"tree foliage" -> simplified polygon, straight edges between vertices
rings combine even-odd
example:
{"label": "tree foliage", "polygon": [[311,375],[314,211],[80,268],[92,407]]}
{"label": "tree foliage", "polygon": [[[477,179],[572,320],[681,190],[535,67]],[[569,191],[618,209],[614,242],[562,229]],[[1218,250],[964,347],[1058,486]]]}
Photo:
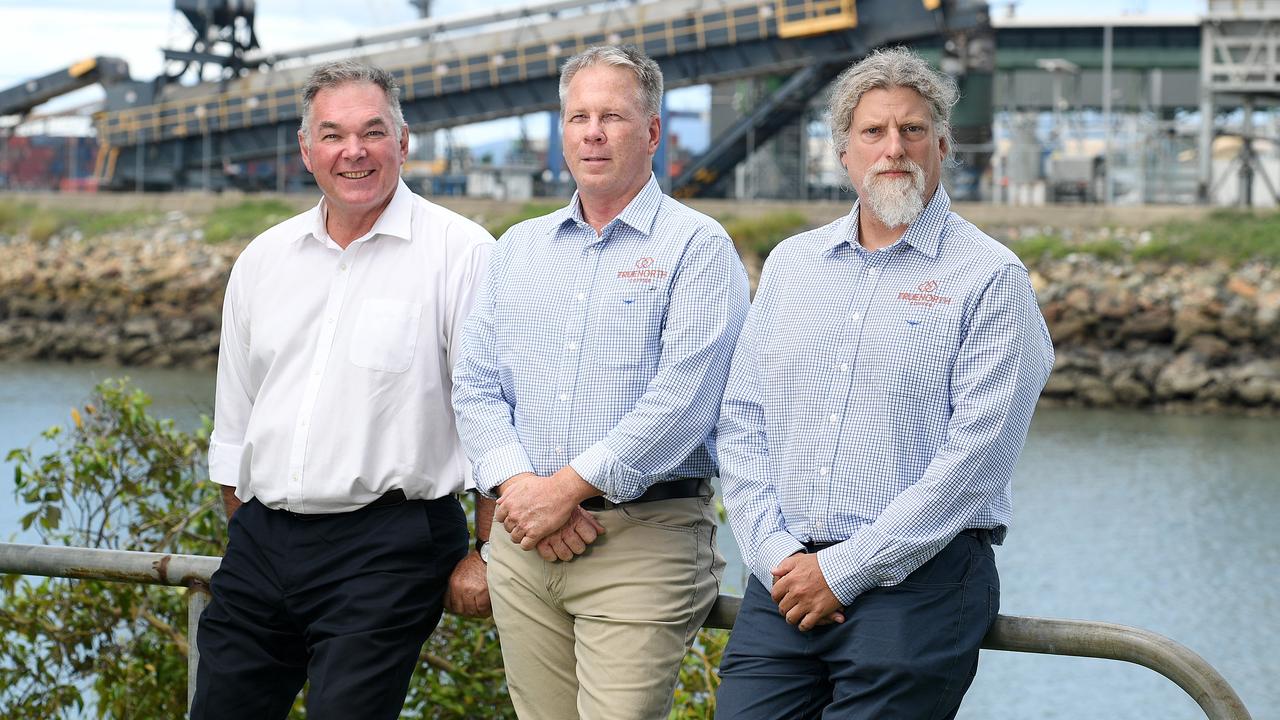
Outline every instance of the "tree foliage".
{"label": "tree foliage", "polygon": [[[225,541],[225,520],[218,491],[208,482],[206,460],[209,419],[195,432],[186,432],[149,414],[150,398],[124,380],[109,380],[97,385],[88,404],[72,410],[69,424],[48,429],[42,435],[54,448],[39,454],[30,447],[11,451],[7,459],[15,464],[16,497],[29,511],[22,517],[23,530],[35,528],[44,544],[184,554],[221,556]],[[134,584],[3,575],[0,586],[0,717],[14,720],[92,717],[107,718],[174,718],[186,715],[188,641],[185,589]],[[507,694],[497,633],[492,621],[446,615],[425,646],[411,684],[402,717],[456,720],[515,717]],[[705,631],[682,665],[672,718],[682,720],[713,717],[715,672],[727,633]],[[301,696],[290,716],[306,718]]]}

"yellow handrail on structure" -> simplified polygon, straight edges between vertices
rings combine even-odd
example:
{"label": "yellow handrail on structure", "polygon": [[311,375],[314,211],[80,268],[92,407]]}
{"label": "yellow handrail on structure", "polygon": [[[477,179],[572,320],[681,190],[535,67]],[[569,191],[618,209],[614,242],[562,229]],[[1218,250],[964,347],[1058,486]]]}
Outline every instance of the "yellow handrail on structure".
{"label": "yellow handrail on structure", "polygon": [[803,0],[799,1],[777,0],[778,36],[782,38],[800,37],[857,28],[857,14],[854,0]]}

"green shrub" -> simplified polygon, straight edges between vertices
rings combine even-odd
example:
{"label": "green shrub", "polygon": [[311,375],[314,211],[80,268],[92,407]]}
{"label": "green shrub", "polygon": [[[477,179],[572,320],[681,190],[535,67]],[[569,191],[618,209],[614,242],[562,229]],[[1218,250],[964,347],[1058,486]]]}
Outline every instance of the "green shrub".
{"label": "green shrub", "polygon": [[1054,259],[1063,257],[1069,252],[1063,240],[1057,236],[1042,234],[1038,234],[1033,236],[1017,240],[1009,243],[1009,247],[1026,263],[1030,264],[1047,256]]}
{"label": "green shrub", "polygon": [[143,226],[155,218],[154,213],[138,210],[126,210],[113,212],[79,212],[75,214],[69,223],[81,231],[85,236],[90,238],[95,237],[119,230]]}
{"label": "green shrub", "polygon": [[1134,258],[1196,263],[1224,260],[1235,265],[1252,260],[1280,262],[1280,211],[1255,212],[1244,210],[1221,209],[1213,211],[1206,219],[1194,222],[1168,223],[1153,230],[1152,241],[1134,249]]}
{"label": "green shrub", "polygon": [[265,200],[246,200],[234,206],[215,209],[205,221],[204,236],[206,242],[215,243],[250,240],[267,229],[297,214],[296,210],[285,202],[275,199]]}
{"label": "green shrub", "polygon": [[559,204],[539,203],[526,203],[515,213],[498,218],[489,224],[486,228],[495,238],[499,238],[511,227],[520,222],[545,215],[563,207]]}
{"label": "green shrub", "polygon": [[26,218],[28,218],[33,210],[31,205],[24,203],[20,203],[9,200],[0,200],[0,234],[13,235],[25,229]]}
{"label": "green shrub", "polygon": [[108,232],[142,224],[151,217],[150,213],[139,211],[95,212],[55,208],[39,208],[32,204],[9,201],[0,201],[0,234],[14,234],[23,233],[36,242],[45,242],[56,233],[69,228],[79,229],[86,237],[94,237]]}
{"label": "green shrub", "polygon": [[1074,253],[1089,255],[1105,260],[1118,261],[1127,256],[1129,251],[1123,242],[1110,238],[1101,238],[1075,242],[1071,242],[1057,235],[1038,234],[1033,236],[1010,243],[1009,246],[1027,265],[1046,258],[1053,259],[1060,259]]}
{"label": "green shrub", "polygon": [[737,246],[740,253],[751,253],[764,260],[778,243],[806,228],[808,224],[807,217],[798,211],[783,211],[750,218],[724,217],[723,224],[726,230]]}
{"label": "green shrub", "polygon": [[[23,529],[36,528],[44,544],[175,553],[221,554],[223,522],[216,512],[217,495],[202,478],[207,432],[186,433],[148,415],[149,397],[120,380],[100,383],[88,405],[72,411],[72,423],[45,431],[42,437],[56,448],[40,456],[28,448],[11,451],[7,458],[15,464],[15,495],[30,509],[22,518]],[[182,589],[53,578],[21,581],[18,576],[4,575],[0,629],[0,716],[17,719],[81,717],[93,697],[99,717],[181,717],[186,708],[186,612]]]}
{"label": "green shrub", "polygon": [[26,229],[28,237],[33,241],[41,243],[45,242],[64,227],[64,220],[47,210],[38,210],[28,219]]}

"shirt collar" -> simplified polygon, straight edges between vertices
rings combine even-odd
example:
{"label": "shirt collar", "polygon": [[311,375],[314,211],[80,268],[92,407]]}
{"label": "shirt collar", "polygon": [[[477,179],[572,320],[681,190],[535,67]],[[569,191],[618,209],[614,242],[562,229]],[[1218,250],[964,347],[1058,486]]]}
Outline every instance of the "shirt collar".
{"label": "shirt collar", "polygon": [[[950,210],[950,200],[941,182],[930,201],[918,217],[909,224],[905,233],[894,245],[905,243],[932,259],[937,257],[941,235]],[[838,222],[823,247],[824,252],[830,253],[846,242],[851,247],[858,247],[858,218],[861,204],[860,199],[855,202],[851,211]]]}
{"label": "shirt collar", "polygon": [[[403,180],[399,179],[391,201],[378,218],[368,233],[354,242],[363,242],[379,235],[389,236],[412,242],[412,193]],[[297,239],[313,238],[323,244],[328,244],[332,242],[325,225],[327,213],[326,200],[324,196],[312,210],[309,226]]]}
{"label": "shirt collar", "polygon": [[[651,235],[664,196],[655,176],[652,172],[650,178],[640,191],[610,223],[620,221],[647,236]],[[556,227],[560,227],[565,222],[571,220],[580,225],[586,223],[581,207],[579,194],[576,190],[567,206],[558,210],[554,218]]]}

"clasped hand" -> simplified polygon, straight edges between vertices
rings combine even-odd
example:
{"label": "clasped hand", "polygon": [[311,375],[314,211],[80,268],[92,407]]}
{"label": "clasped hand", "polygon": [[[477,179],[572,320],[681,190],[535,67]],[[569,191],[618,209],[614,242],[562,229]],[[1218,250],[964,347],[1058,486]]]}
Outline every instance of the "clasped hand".
{"label": "clasped hand", "polygon": [[816,554],[796,553],[783,560],[771,573],[774,579],[771,597],[778,604],[780,612],[789,624],[796,625],[800,631],[806,632],[817,626],[844,622],[843,606],[830,589],[821,571]]}
{"label": "clasped hand", "polygon": [[580,554],[606,530],[590,513],[579,507],[580,501],[600,492],[580,477],[569,465],[554,474],[545,478],[529,472],[515,476],[502,484],[494,518],[504,526],[513,541],[526,551],[536,549],[545,560],[569,560]]}

